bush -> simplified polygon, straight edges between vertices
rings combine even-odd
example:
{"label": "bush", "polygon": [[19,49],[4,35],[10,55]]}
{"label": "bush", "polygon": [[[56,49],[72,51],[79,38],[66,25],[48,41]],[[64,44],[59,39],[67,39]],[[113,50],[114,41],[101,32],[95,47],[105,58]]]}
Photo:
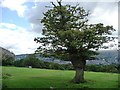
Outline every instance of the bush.
{"label": "bush", "polygon": [[17,60],[14,62],[14,66],[20,67],[24,67],[23,61],[25,60],[23,59],[19,60]]}
{"label": "bush", "polygon": [[107,72],[118,73],[118,65],[114,64],[110,64],[112,65],[86,65],[85,70],[88,71],[101,72]]}
{"label": "bush", "polygon": [[40,66],[40,62],[39,64],[40,60],[39,59],[34,56],[36,55],[29,55],[28,58],[27,56],[23,62],[23,65],[26,66],[32,66],[34,68],[39,68]]}
{"label": "bush", "polygon": [[39,66],[40,64],[39,68],[45,68],[46,67],[44,62],[40,60],[39,61]]}
{"label": "bush", "polygon": [[[50,62],[45,62],[40,60],[33,55],[29,55],[29,56],[24,59],[23,59],[16,61],[15,61],[14,65],[19,67],[23,67],[23,66],[25,67],[28,66],[26,67],[31,66],[34,68],[40,68],[49,69],[64,70],[74,70],[73,66],[71,65],[73,64],[61,64]],[[107,72],[118,73],[120,67],[119,66],[115,64],[110,64],[112,65],[86,65],[85,70],[86,71],[101,72]]]}
{"label": "bush", "polygon": [[99,68],[100,70],[100,66],[96,65],[86,65],[85,70],[88,71],[94,71],[95,72],[100,71]]}
{"label": "bush", "polygon": [[74,70],[73,65],[71,64],[65,64],[65,69],[68,70]]}
{"label": "bush", "polygon": [[34,68],[40,68],[40,65],[42,65],[39,59],[37,58],[33,55],[29,55],[29,56],[25,58],[20,60],[16,60],[14,63],[14,66],[21,67],[25,67],[32,66]]}
{"label": "bush", "polygon": [[2,65],[5,66],[12,66],[14,64],[15,58],[12,56],[5,54],[3,54],[2,59]]}

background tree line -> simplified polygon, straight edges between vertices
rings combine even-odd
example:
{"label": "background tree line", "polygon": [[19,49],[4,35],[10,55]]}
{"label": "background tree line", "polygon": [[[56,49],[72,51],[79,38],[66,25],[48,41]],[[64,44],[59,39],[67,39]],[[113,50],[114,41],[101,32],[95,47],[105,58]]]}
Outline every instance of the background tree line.
{"label": "background tree line", "polygon": [[[7,55],[4,55],[4,60],[3,58],[2,65],[5,66],[10,66],[23,67],[27,67],[31,66],[33,68],[48,69],[63,70],[74,70],[74,68],[72,64],[61,64],[50,62],[45,62],[35,57],[35,55],[30,55],[23,59],[18,60],[14,60],[14,58]],[[106,65],[102,65],[88,64],[90,65],[86,65],[85,70],[86,71],[102,72],[105,72],[118,73],[119,69],[119,65],[115,64]]]}
{"label": "background tree line", "polygon": [[[74,70],[74,68],[72,64],[61,64],[50,62],[45,62],[35,57],[35,55],[29,55],[29,56],[25,58],[20,60],[16,60],[13,65],[17,67],[27,67],[32,66],[33,68],[48,69],[63,70]],[[99,65],[89,64],[91,65],[86,65],[85,70],[86,71],[102,72],[107,72],[118,73],[119,70],[117,69],[119,68],[117,64],[103,65]]]}

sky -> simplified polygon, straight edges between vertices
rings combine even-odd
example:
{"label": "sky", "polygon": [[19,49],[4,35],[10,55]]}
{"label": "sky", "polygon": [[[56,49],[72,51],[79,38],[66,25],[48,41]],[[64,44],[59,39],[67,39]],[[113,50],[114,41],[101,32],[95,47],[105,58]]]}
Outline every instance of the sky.
{"label": "sky", "polygon": [[[1,0],[0,7],[0,46],[9,50],[17,55],[20,54],[27,54],[34,53],[34,52],[39,46],[39,44],[35,43],[34,40],[35,37],[39,37],[43,36],[41,34],[43,25],[41,24],[39,19],[42,19],[43,15],[43,12],[46,12],[48,8],[44,7],[47,6],[51,6],[51,3],[49,2],[54,1],[52,2],[56,3],[56,0],[47,0],[44,2],[45,0]],[[84,7],[85,10],[90,10],[89,23],[102,23],[105,25],[113,25],[113,26],[116,30],[117,31],[113,33],[113,36],[118,36],[118,0],[107,0],[105,3],[104,0],[99,0],[99,2],[96,0],[81,0],[82,2],[78,2],[78,0],[71,0],[71,2],[68,1],[70,0],[63,0],[63,5],[65,4],[69,4],[74,5],[77,3],[81,4],[79,5],[83,7]],[[115,42],[110,42],[112,43],[117,43],[117,41],[113,41]],[[110,43],[109,44],[106,45],[110,45]]]}

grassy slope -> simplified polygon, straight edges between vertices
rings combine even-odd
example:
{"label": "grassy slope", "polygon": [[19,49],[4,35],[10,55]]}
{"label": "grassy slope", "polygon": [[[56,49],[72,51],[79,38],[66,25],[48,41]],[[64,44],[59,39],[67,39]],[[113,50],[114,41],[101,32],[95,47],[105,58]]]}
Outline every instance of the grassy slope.
{"label": "grassy slope", "polygon": [[8,77],[10,78],[3,79],[3,84],[7,85],[10,88],[48,88],[52,87],[59,88],[79,88],[83,87],[94,88],[117,88],[118,86],[118,74],[107,73],[95,72],[85,72],[85,78],[87,81],[86,83],[78,84],[74,84],[69,81],[74,77],[74,73],[76,72],[72,71],[56,70],[39,69],[29,68],[24,68],[8,67],[4,67],[2,68],[3,70],[3,74],[5,74],[7,73],[12,75]]}

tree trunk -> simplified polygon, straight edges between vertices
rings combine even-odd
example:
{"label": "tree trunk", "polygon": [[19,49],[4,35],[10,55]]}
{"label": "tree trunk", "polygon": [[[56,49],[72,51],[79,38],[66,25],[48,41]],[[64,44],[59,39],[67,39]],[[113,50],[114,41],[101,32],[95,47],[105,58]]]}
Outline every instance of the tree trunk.
{"label": "tree trunk", "polygon": [[73,82],[78,83],[84,82],[84,70],[79,68],[74,69],[76,70],[76,71],[75,78],[74,76]]}
{"label": "tree trunk", "polygon": [[73,78],[73,82],[76,83],[83,83],[85,81],[84,78],[84,70],[86,62],[85,60],[74,60],[72,61],[71,61],[73,65],[74,69],[75,67],[76,74],[75,72],[75,77]]}

